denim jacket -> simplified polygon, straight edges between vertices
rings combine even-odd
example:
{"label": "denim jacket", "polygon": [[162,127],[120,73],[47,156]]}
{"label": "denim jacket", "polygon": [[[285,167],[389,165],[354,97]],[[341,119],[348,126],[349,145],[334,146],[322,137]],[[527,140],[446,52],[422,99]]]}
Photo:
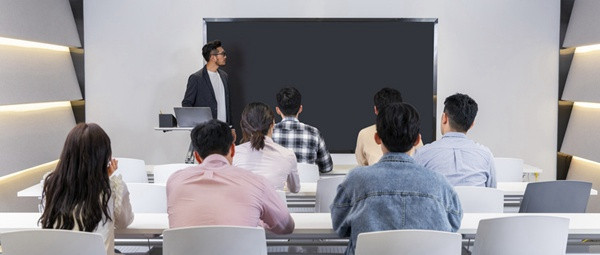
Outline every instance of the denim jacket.
{"label": "denim jacket", "polygon": [[458,196],[444,176],[416,164],[411,156],[404,153],[387,153],[374,165],[355,168],[349,173],[343,183],[338,186],[337,194],[331,208],[331,213],[333,228],[340,237],[351,237],[345,254],[354,254],[358,233],[400,229],[423,229],[456,232],[460,227],[462,216],[462,211]]}

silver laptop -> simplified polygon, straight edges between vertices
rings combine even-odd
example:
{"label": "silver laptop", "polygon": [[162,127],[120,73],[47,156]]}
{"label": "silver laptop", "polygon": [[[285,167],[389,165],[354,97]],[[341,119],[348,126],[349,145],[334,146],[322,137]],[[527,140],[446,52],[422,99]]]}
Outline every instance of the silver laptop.
{"label": "silver laptop", "polygon": [[211,109],[210,107],[174,107],[174,110],[177,121],[179,127],[194,127],[199,124],[206,122],[213,119]]}

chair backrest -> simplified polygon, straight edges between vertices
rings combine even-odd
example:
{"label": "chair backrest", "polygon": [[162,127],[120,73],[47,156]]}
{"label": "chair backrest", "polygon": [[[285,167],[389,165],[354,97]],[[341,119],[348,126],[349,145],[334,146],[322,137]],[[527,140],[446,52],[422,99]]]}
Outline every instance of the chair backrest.
{"label": "chair backrest", "polygon": [[179,170],[187,168],[191,166],[193,166],[193,164],[175,163],[176,164],[171,164],[155,165],[153,170],[154,182],[155,183],[166,183],[169,177],[175,172]]}
{"label": "chair backrest", "polygon": [[455,186],[454,188],[457,193],[460,200],[463,213],[502,213],[504,208],[504,195],[503,191],[493,188],[469,186]]}
{"label": "chair backrest", "polygon": [[125,158],[116,158],[118,161],[118,168],[114,174],[120,174],[124,182],[129,183],[148,183],[148,178],[146,170],[146,166],[144,161],[139,159]]}
{"label": "chair backrest", "polygon": [[339,154],[334,153],[330,154],[334,165],[358,165],[357,160],[355,154],[349,154],[343,153],[345,154]]}
{"label": "chair backrest", "polygon": [[299,178],[301,183],[316,183],[317,181],[320,177],[318,167],[316,164],[298,163],[297,163]]}
{"label": "chair backrest", "polygon": [[561,180],[559,181],[537,182],[528,184],[525,191],[520,207],[519,212],[524,213],[585,213],[590,195],[592,184],[588,182],[576,181],[569,181]]}
{"label": "chair backrest", "polygon": [[475,239],[473,255],[504,255],[508,254],[515,255],[534,255],[565,254],[567,242],[569,225],[569,219],[565,218],[549,216],[518,216],[514,217],[497,218],[481,220],[479,223]]}
{"label": "chair backrest", "polygon": [[162,184],[142,183],[128,183],[127,187],[130,193],[130,201],[133,213],[167,213],[167,209],[166,186]]}
{"label": "chair backrest", "polygon": [[168,255],[195,254],[209,254],[232,255],[246,254],[251,255],[267,255],[265,231],[262,227],[217,226],[202,226],[200,227],[191,227],[170,229],[163,231],[163,254]]}
{"label": "chair backrest", "polygon": [[331,212],[330,207],[337,193],[337,188],[341,182],[342,183],[346,176],[335,176],[337,177],[322,178],[317,181],[316,197],[315,204],[315,213],[326,213]]}
{"label": "chair backrest", "polygon": [[496,178],[497,182],[523,182],[523,160],[516,158],[494,158]]}
{"label": "chair backrest", "polygon": [[385,255],[408,254],[415,255],[461,255],[461,248],[462,236],[456,233],[428,230],[414,230],[399,230],[385,231],[362,233],[358,235],[355,253],[357,255],[368,255],[372,254]]}
{"label": "chair backrest", "polygon": [[7,255],[44,255],[48,254],[77,255],[83,254],[90,255],[106,255],[106,250],[102,236],[98,233],[93,233],[65,230],[43,229],[36,229],[2,233],[0,235],[0,241],[2,245],[2,254]]}

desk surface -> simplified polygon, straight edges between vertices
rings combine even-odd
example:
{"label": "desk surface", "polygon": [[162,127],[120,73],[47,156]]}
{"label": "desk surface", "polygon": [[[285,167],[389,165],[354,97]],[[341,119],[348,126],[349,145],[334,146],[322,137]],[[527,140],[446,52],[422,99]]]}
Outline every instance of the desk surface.
{"label": "desk surface", "polygon": [[[349,171],[359,166],[355,164],[337,164],[339,165],[334,164],[332,171],[328,172],[323,175],[347,175]],[[528,174],[538,174],[543,172],[543,170],[537,167],[531,165],[525,164],[523,164],[523,173]]]}
{"label": "desk surface", "polygon": [[[529,214],[507,213],[466,213],[462,219],[461,226],[458,232],[466,236],[471,237],[476,234],[477,228],[480,220],[485,219],[503,217],[540,215],[564,217],[570,219],[569,228],[569,232],[570,238],[596,238],[600,237],[600,214],[594,213],[572,214]],[[337,234],[333,231],[330,215],[329,213],[293,213],[291,214],[295,221],[296,227],[293,233],[289,235],[285,235],[286,238],[312,239],[323,238],[338,238]],[[115,231],[119,238],[126,237],[129,235],[145,235],[162,234],[163,230],[168,228],[168,215],[165,213],[155,214],[143,213],[141,214],[136,214],[133,222],[128,228]],[[37,222],[41,213],[0,213],[0,233],[10,231],[30,229],[38,229]],[[271,234],[266,235],[271,238],[282,238],[284,236]]]}
{"label": "desk surface", "polygon": [[190,131],[194,128],[192,127],[163,127],[165,128],[158,127],[154,127],[154,130],[159,131],[167,132],[168,131]]}
{"label": "desk surface", "polygon": [[[502,190],[505,196],[523,196],[525,190],[528,183],[526,182],[498,182],[497,185],[497,189]],[[287,196],[292,197],[312,197],[316,196],[316,183],[301,183],[301,187],[299,193],[287,193]],[[597,195],[597,190],[592,189],[590,193],[592,195]]]}
{"label": "desk surface", "polygon": [[[527,184],[526,182],[500,182],[497,184],[497,188],[503,191],[506,196],[523,196],[526,188]],[[301,183],[301,190],[297,193],[287,193],[287,196],[292,197],[316,197],[316,183]],[[40,197],[42,193],[42,187],[39,183],[35,185],[20,191],[17,194],[18,197]],[[597,195],[598,193],[596,189],[592,189],[590,193],[592,195]]]}

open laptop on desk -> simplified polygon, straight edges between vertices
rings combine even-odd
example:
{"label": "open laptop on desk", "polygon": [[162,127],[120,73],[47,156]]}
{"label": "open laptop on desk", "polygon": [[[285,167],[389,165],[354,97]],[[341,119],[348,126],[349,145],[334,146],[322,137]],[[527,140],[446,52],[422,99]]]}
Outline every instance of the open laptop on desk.
{"label": "open laptop on desk", "polygon": [[174,107],[174,110],[177,121],[179,127],[194,127],[197,125],[213,119],[211,109],[210,107]]}

